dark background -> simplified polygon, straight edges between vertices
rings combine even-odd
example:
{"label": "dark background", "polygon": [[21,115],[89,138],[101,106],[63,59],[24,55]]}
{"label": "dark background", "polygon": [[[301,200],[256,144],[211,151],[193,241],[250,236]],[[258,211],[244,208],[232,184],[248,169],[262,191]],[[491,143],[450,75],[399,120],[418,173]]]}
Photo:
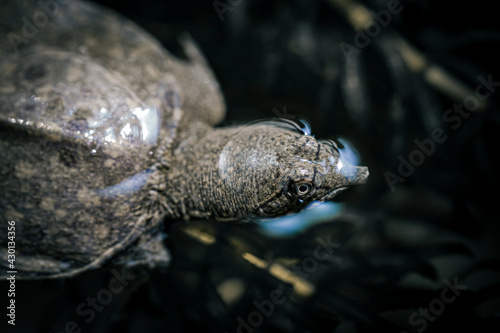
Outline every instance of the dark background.
{"label": "dark background", "polygon": [[[457,103],[428,83],[423,75],[409,70],[397,46],[396,32],[422,52],[428,61],[445,69],[458,81],[474,90],[479,75],[500,81],[498,68],[500,32],[497,14],[490,1],[400,1],[404,8],[349,64],[338,46],[343,42],[352,44],[356,33],[342,14],[324,1],[223,1],[227,5],[236,4],[220,18],[212,1],[111,1],[97,1],[129,17],[154,35],[171,51],[182,57],[175,35],[188,31],[199,44],[219,80],[227,101],[228,113],[224,125],[280,116],[274,109],[293,119],[306,118],[317,138],[345,137],[360,151],[361,164],[368,165],[371,174],[368,184],[350,190],[335,199],[346,204],[346,212],[293,238],[279,239],[266,238],[254,225],[229,224],[223,225],[201,221],[189,224],[214,236],[217,243],[205,245],[185,234],[188,224],[166,221],[167,242],[174,256],[173,266],[167,271],[142,271],[88,324],[75,311],[78,305],[107,287],[113,274],[106,269],[61,281],[17,282],[17,332],[63,332],[67,322],[72,321],[84,332],[183,332],[187,331],[238,332],[238,317],[246,319],[256,308],[253,302],[269,299],[270,292],[280,287],[288,301],[274,308],[273,313],[260,324],[249,328],[255,332],[441,332],[461,329],[496,333],[500,327],[499,236],[498,193],[499,91],[493,92],[485,109],[473,113],[454,131],[443,119],[443,113]],[[314,252],[317,235],[330,235],[339,245],[339,251],[307,277],[316,287],[316,293],[307,299],[294,295],[290,285],[241,259],[241,253],[248,252],[269,260],[286,257],[301,262]],[[387,171],[397,174],[400,155],[405,158],[416,148],[414,140],[430,138],[434,128],[442,128],[449,138],[392,192],[383,174]],[[446,280],[468,286],[439,316],[412,324],[409,319],[414,312],[440,298]],[[237,301],[229,305],[222,300],[216,287],[228,279],[236,280],[246,286]],[[361,1],[374,12],[386,8],[386,0]]]}

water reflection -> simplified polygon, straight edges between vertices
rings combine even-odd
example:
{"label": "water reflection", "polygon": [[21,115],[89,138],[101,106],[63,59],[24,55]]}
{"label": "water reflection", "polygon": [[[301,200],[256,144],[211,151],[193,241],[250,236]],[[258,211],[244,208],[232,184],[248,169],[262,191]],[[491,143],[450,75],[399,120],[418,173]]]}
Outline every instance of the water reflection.
{"label": "water reflection", "polygon": [[269,236],[276,237],[289,237],[297,234],[317,224],[329,221],[343,210],[345,204],[333,202],[322,202],[316,201],[312,203],[305,209],[299,213],[278,218],[272,219],[262,219],[257,222],[262,232]]}

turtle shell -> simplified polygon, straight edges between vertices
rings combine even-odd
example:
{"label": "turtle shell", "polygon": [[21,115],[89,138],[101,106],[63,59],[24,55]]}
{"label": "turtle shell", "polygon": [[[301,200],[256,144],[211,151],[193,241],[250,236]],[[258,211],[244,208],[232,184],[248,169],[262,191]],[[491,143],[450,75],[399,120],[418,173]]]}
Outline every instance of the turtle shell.
{"label": "turtle shell", "polygon": [[[224,104],[218,85],[196,45],[186,36],[181,42],[189,59],[178,59],[167,51],[153,38],[133,23],[108,10],[89,3],[72,1],[49,11],[45,11],[47,20],[43,26],[35,21],[43,10],[37,1],[9,1],[2,9],[0,28],[9,41],[0,43],[0,131],[0,219],[16,222],[16,267],[20,277],[33,278],[52,276],[67,276],[98,266],[145,235],[155,234],[162,216],[155,209],[159,204],[153,190],[164,185],[163,171],[168,167],[168,156],[177,135],[182,117],[188,113],[214,125],[224,117]],[[1,230],[2,263],[7,263],[7,236]],[[31,27],[33,35],[29,39],[26,33]]]}

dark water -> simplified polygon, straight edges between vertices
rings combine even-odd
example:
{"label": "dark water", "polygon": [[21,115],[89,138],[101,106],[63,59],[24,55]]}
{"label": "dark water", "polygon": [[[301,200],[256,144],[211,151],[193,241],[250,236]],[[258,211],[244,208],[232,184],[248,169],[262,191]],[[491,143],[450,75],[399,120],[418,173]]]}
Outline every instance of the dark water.
{"label": "dark water", "polygon": [[[229,113],[223,125],[275,117],[307,120],[317,138],[345,138],[359,151],[360,163],[370,168],[370,182],[351,189],[336,198],[325,218],[320,209],[299,217],[308,228],[286,237],[272,237],[254,224],[215,224],[208,221],[167,223],[168,243],[174,258],[173,266],[166,272],[149,271],[129,273],[120,269],[90,273],[66,281],[17,282],[17,332],[297,332],[442,332],[460,329],[496,333],[500,327],[499,216],[497,208],[499,182],[498,163],[500,78],[498,68],[500,32],[496,12],[488,1],[401,1],[398,7],[394,1],[376,0],[362,2],[379,18],[365,35],[353,29],[344,13],[325,1],[192,1],[154,2],[99,1],[133,19],[160,39],[172,51],[178,50],[174,36],[186,30],[198,41],[219,79],[227,101]],[[403,41],[413,46],[415,51],[406,51]],[[2,295],[8,287],[2,282]],[[443,72],[450,76],[443,81]]]}

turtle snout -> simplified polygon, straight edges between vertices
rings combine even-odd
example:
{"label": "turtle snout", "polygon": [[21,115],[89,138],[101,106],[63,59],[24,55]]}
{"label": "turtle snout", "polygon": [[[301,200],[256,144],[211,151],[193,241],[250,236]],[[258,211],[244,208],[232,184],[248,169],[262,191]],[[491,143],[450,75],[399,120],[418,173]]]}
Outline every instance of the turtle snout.
{"label": "turtle snout", "polygon": [[366,183],[368,178],[369,174],[368,168],[364,166],[354,166],[347,164],[342,167],[336,174],[332,174],[330,179],[328,180],[329,186],[332,190],[328,194],[324,196],[323,200],[330,200],[338,194],[346,190],[351,186]]}
{"label": "turtle snout", "polygon": [[349,186],[360,184],[363,184],[367,182],[369,175],[369,171],[367,167],[365,166],[350,166],[345,168],[345,170],[341,170],[342,175],[345,177],[346,185]]}

